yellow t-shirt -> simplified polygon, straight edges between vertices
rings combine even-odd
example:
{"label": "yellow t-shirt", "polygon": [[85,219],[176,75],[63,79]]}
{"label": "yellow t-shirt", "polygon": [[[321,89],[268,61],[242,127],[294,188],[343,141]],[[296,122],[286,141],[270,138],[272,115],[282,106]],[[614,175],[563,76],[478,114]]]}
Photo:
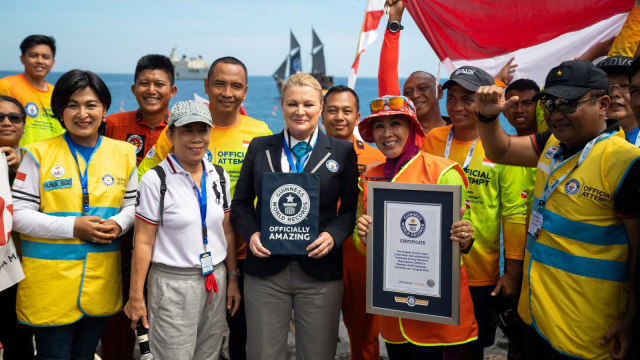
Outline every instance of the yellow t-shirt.
{"label": "yellow t-shirt", "polygon": [[[468,254],[463,255],[464,265],[467,271],[470,286],[483,286],[496,284],[500,275],[499,263],[500,255],[500,233],[502,224],[505,254],[505,258],[523,260],[526,237],[525,224],[526,220],[527,176],[523,167],[507,166],[494,163],[487,159],[480,139],[478,139],[469,166],[464,170],[469,182],[468,190],[469,209],[474,230],[475,243]],[[427,152],[440,156],[444,156],[448,136],[452,125],[432,129],[427,135],[423,148]],[[474,141],[460,142],[454,138],[451,143],[449,158],[462,166]]]}
{"label": "yellow t-shirt", "polygon": [[48,91],[42,91],[37,89],[30,84],[24,74],[18,74],[0,79],[0,94],[10,96],[17,99],[24,106],[27,115],[24,130],[24,135],[20,142],[20,146],[24,146],[34,142],[48,139],[64,133],[64,129],[61,125],[58,119],[54,118],[51,108],[51,96],[54,86],[48,83]]}

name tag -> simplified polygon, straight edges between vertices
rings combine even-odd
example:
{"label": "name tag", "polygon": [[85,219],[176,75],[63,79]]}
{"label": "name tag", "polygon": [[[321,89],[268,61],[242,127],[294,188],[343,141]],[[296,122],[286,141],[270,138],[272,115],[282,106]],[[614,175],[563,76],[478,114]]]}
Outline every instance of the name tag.
{"label": "name tag", "polygon": [[530,218],[529,228],[528,229],[528,233],[533,236],[537,239],[543,223],[543,216],[538,212],[534,210],[532,210]]}
{"label": "name tag", "polygon": [[72,187],[72,178],[68,178],[64,179],[57,179],[43,182],[43,187],[46,192],[47,191],[58,189],[68,188]]}
{"label": "name tag", "polygon": [[200,258],[201,268],[203,275],[211,274],[214,270],[211,254],[210,252],[205,252],[201,254],[200,253]]}

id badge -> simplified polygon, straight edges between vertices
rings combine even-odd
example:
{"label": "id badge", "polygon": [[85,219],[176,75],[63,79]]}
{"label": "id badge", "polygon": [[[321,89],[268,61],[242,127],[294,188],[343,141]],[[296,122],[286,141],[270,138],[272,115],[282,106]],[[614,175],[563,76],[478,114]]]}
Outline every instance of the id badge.
{"label": "id badge", "polygon": [[200,258],[201,268],[203,275],[211,274],[214,270],[211,253],[207,251],[201,254],[200,253]]}
{"label": "id badge", "polygon": [[538,212],[534,210],[531,213],[529,226],[528,231],[529,234],[533,236],[537,239],[539,235],[540,229],[542,228],[543,220],[543,215]]}

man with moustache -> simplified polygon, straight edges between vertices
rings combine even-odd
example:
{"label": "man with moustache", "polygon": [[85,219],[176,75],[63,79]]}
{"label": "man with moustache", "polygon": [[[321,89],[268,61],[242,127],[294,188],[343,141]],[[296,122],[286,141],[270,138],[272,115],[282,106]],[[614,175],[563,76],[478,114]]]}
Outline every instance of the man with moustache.
{"label": "man with moustache", "polygon": [[[380,359],[379,350],[378,327],[374,314],[366,314],[366,257],[359,253],[351,236],[342,243],[343,259],[343,278],[344,290],[341,307],[343,316],[343,321],[349,334],[351,359],[356,360]],[[324,104],[322,114],[322,121],[327,135],[353,143],[353,147],[357,156],[358,168],[361,175],[368,168],[385,161],[384,155],[377,149],[356,138],[353,133],[355,128],[360,121],[359,98],[355,91],[343,85],[338,85],[329,89],[324,97]]]}

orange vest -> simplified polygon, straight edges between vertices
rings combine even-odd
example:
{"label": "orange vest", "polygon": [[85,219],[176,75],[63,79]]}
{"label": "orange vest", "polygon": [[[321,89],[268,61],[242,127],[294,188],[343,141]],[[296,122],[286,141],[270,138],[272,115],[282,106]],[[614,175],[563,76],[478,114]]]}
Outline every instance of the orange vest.
{"label": "orange vest", "polygon": [[[409,342],[419,346],[435,346],[463,344],[477,339],[478,332],[465,270],[461,264],[460,278],[460,324],[456,326],[387,316],[377,315],[380,332],[384,340],[389,343],[405,343]],[[420,151],[392,180],[391,182],[429,184],[438,184],[441,176],[449,169],[457,170],[467,186],[467,181],[463,171],[457,163],[451,160]],[[364,207],[366,210],[367,185],[368,181],[387,181],[383,172],[384,164],[380,164],[363,174],[361,178],[362,194],[364,202]]]}

